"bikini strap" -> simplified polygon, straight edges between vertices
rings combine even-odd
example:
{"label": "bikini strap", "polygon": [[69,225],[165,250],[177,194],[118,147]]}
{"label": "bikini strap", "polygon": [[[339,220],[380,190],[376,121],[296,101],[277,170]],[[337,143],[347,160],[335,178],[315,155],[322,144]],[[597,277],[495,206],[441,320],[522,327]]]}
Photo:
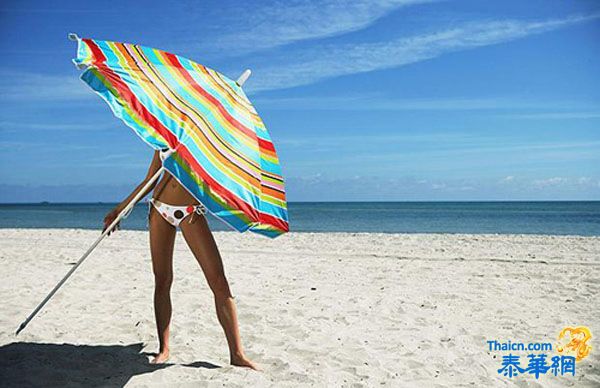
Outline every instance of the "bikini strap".
{"label": "bikini strap", "polygon": [[204,205],[200,204],[194,207],[194,211],[191,214],[189,218],[188,223],[191,223],[193,218],[195,214],[201,215],[205,214],[205,209]]}
{"label": "bikini strap", "polygon": [[205,214],[206,210],[205,206],[202,204],[198,204],[200,205],[196,205],[194,211],[195,212],[200,215],[201,215]]}

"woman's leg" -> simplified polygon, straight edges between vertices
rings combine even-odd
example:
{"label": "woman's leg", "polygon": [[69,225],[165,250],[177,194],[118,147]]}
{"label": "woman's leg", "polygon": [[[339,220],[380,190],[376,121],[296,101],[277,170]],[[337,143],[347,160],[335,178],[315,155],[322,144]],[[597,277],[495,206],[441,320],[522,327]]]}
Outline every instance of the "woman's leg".
{"label": "woman's leg", "polygon": [[231,294],[228,282],[225,275],[222,260],[212,234],[204,217],[192,214],[193,219],[190,224],[187,218],[181,222],[180,226],[187,243],[201,267],[208,283],[213,293],[218,320],[223,328],[228,342],[230,357],[231,365],[243,366],[258,370],[257,366],[252,363],[245,355],[242,347],[238,325],[235,303]]}
{"label": "woman's leg", "polygon": [[152,260],[152,264],[155,281],[154,300],[154,305],[157,329],[159,341],[159,352],[151,363],[161,363],[167,360],[169,356],[169,328],[172,310],[170,295],[170,290],[173,279],[173,253],[176,229],[170,224],[151,206],[149,214],[149,225],[150,245]]}

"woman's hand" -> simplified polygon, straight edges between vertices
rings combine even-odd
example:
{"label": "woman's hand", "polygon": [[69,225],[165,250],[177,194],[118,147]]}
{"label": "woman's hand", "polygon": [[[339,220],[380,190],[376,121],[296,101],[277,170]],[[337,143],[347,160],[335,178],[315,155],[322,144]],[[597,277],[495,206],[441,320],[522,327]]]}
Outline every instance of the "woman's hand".
{"label": "woman's hand", "polygon": [[[104,225],[103,232],[107,229],[118,216],[121,211],[118,207],[109,212],[105,217],[104,220]],[[113,232],[114,232],[120,228],[120,223],[119,221],[108,234],[109,235]]]}

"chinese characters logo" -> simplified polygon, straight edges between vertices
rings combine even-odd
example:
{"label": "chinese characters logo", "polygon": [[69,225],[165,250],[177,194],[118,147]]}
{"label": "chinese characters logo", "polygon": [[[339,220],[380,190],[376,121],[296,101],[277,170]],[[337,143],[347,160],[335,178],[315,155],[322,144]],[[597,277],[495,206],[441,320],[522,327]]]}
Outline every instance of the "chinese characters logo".
{"label": "chinese characters logo", "polygon": [[502,365],[498,372],[510,378],[525,373],[534,374],[537,380],[541,374],[545,374],[550,370],[555,376],[559,375],[570,374],[575,376],[575,357],[569,356],[555,356],[551,358],[551,364],[548,364],[546,354],[528,354],[528,364],[526,368],[521,367],[520,360],[520,356],[511,354],[503,356]]}

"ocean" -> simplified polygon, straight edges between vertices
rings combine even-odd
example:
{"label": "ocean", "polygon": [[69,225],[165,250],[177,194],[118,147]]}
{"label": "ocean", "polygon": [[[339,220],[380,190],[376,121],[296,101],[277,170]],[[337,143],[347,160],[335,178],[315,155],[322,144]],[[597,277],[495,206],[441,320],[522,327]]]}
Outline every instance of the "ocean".
{"label": "ocean", "polygon": [[[553,202],[292,202],[288,204],[291,231],[306,232],[359,232],[414,233],[534,234],[559,235],[600,236],[600,201],[559,201]],[[102,203],[39,203],[35,204],[0,204],[0,228],[70,228],[101,229],[103,216],[116,204]],[[121,223],[122,229],[146,230],[147,205],[143,203],[137,205],[132,213]],[[208,219],[213,231],[231,230],[228,226],[210,215]]]}

